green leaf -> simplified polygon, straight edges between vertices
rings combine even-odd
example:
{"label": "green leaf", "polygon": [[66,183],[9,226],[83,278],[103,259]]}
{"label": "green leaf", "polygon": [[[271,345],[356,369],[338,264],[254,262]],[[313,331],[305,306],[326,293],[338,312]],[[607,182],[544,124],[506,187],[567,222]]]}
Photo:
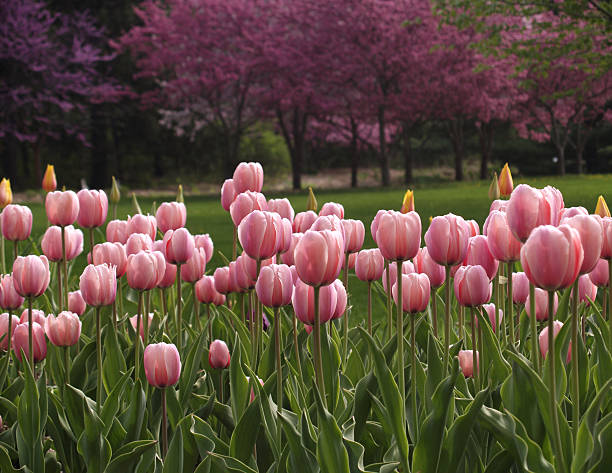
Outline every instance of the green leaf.
{"label": "green leaf", "polygon": [[612,445],[612,419],[609,419],[607,423],[599,432],[597,436],[598,444],[600,448],[598,449],[600,453],[596,462],[589,471],[589,473],[609,473],[612,468],[612,450],[609,445]]}
{"label": "green leaf", "polygon": [[476,313],[479,321],[479,325],[482,333],[483,351],[486,355],[486,359],[483,363],[483,371],[488,368],[489,362],[491,363],[491,368],[489,372],[489,378],[494,386],[500,383],[507,378],[511,371],[511,367],[502,355],[499,341],[493,332],[489,319],[485,318],[481,311],[477,309]]}
{"label": "green leaf", "polygon": [[101,419],[104,424],[103,436],[107,436],[111,428],[115,416],[119,410],[121,402],[121,397],[133,369],[131,369],[123,375],[119,379],[105,401],[101,413]]}
{"label": "green leaf", "polygon": [[134,466],[147,451],[154,448],[157,443],[155,440],[140,440],[127,443],[114,453],[111,461],[104,473],[123,473],[133,471]]}
{"label": "green leaf", "polygon": [[178,473],[183,471],[183,442],[182,429],[178,427],[174,432],[174,434],[170,443],[166,457],[164,461],[163,473]]}
{"label": "green leaf", "polygon": [[235,428],[232,434],[230,444],[230,455],[244,463],[248,463],[254,449],[261,425],[261,412],[258,403],[250,403]]}
{"label": "green leaf", "polygon": [[179,390],[180,388],[179,401],[180,405],[187,408],[187,402],[190,398],[202,358],[202,354],[204,350],[207,336],[207,332],[204,330],[190,349],[181,374],[181,378],[179,382]]}
{"label": "green leaf", "polygon": [[109,322],[104,329],[104,351],[105,355],[102,368],[103,374],[103,382],[106,393],[110,393],[121,379],[123,373],[127,371],[126,363],[123,354],[123,350],[121,349],[117,339],[117,334]]}
{"label": "green leaf", "polygon": [[315,455],[307,448],[305,448],[301,441],[301,436],[299,432],[291,421],[288,413],[285,409],[279,416],[280,421],[288,443],[291,453],[289,459],[290,464],[293,471],[299,471],[305,473],[318,473],[319,469]]}
{"label": "green leaf", "polygon": [[24,372],[25,383],[23,391],[20,396],[17,408],[18,422],[23,436],[28,445],[32,446],[40,436],[40,432],[41,422],[39,408],[39,395],[37,386],[35,382],[29,362],[26,362]]}
{"label": "green leaf", "polygon": [[87,379],[90,372],[87,366],[90,359],[95,356],[96,350],[96,342],[94,340],[82,347],[82,348],[74,360],[70,372],[70,380],[72,385],[78,388],[82,389],[86,388]]}
{"label": "green leaf", "polygon": [[140,439],[145,412],[146,404],[145,394],[142,388],[140,380],[137,380],[133,385],[130,397],[130,403],[128,409],[124,414],[122,424],[127,432],[126,435],[125,442],[135,441]]}
{"label": "green leaf", "polygon": [[371,405],[369,391],[373,391],[375,386],[375,378],[373,374],[369,373],[358,382],[355,391],[353,406],[353,415],[355,419],[354,435],[357,440],[360,440],[364,431],[370,410]]}
{"label": "green leaf", "polygon": [[110,461],[111,455],[111,451],[110,444],[103,434],[104,425],[96,413],[90,407],[87,402],[84,402],[84,429],[77,443],[77,450],[84,460],[88,471],[94,472],[103,471]]}
{"label": "green leaf", "polygon": [[431,410],[432,397],[436,388],[442,380],[444,376],[442,361],[442,357],[439,350],[437,342],[432,333],[429,334],[427,349],[427,375],[425,385],[425,400],[427,408],[427,412]]}
{"label": "green leaf", "polygon": [[25,465],[18,469],[15,469],[12,464],[8,451],[0,444],[0,470],[4,473],[25,473]]}
{"label": "green leaf", "polygon": [[257,473],[257,471],[251,468],[242,462],[233,457],[219,454],[212,452],[209,455],[222,461],[227,469],[231,472],[242,473]]}
{"label": "green leaf", "polygon": [[350,473],[349,467],[348,454],[346,449],[342,441],[342,434],[334,418],[325,408],[322,401],[316,385],[313,390],[317,407],[319,422],[319,436],[317,440],[317,458],[322,471],[338,473]]}

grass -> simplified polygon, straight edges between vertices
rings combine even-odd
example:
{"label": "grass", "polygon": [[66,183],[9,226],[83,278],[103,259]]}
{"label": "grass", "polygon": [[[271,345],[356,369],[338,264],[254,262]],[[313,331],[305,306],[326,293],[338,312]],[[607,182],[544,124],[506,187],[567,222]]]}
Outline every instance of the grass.
{"label": "grass", "polygon": [[[475,219],[481,226],[488,213],[490,202],[487,196],[489,181],[458,183],[438,183],[415,189],[415,206],[421,216],[424,233],[429,224],[429,217],[450,212],[461,215],[467,219]],[[209,233],[214,241],[215,255],[206,270],[211,275],[215,268],[225,264],[222,255],[231,257],[232,234],[232,223],[228,213],[224,211],[217,196],[186,196],[187,226],[192,234]],[[399,209],[405,189],[401,188],[386,189],[358,189],[316,192],[319,208],[324,202],[331,201],[342,203],[345,209],[345,217],[362,220],[366,228],[365,249],[375,246],[368,228],[378,209]],[[562,191],[566,207],[582,205],[590,211],[594,210],[598,195],[603,194],[609,202],[612,198],[612,175],[588,175],[527,179],[519,181],[538,187],[553,185]],[[21,254],[38,252],[33,245],[38,248],[47,224],[43,204],[29,204],[33,212],[34,218],[31,243],[21,243]],[[353,314],[360,318],[366,314],[366,286],[352,276],[349,283],[353,300]],[[304,211],[306,204],[307,192],[286,195],[297,212]],[[124,198],[118,208],[118,217],[123,218],[134,213],[130,199]],[[143,212],[151,211],[154,201],[158,203],[171,198],[138,198]],[[78,276],[86,261],[82,255],[71,273]],[[103,241],[104,235],[101,230],[96,230],[96,242]],[[267,197],[284,197],[285,195],[266,193]],[[10,241],[7,247],[7,256],[12,254]],[[87,250],[88,237],[85,233],[85,246]],[[74,279],[71,288],[78,284]],[[13,261],[10,255],[6,261]]]}

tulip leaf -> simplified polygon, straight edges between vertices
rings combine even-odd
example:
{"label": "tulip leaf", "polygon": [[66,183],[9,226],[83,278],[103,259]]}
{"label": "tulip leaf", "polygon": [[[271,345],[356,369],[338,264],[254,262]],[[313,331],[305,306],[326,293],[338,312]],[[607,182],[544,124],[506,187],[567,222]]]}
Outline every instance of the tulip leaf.
{"label": "tulip leaf", "polygon": [[207,337],[207,333],[204,329],[190,349],[186,359],[179,383],[179,402],[186,410],[187,406],[187,402],[190,398],[202,358],[202,354],[204,350]]}
{"label": "tulip leaf", "polygon": [[39,409],[39,395],[38,388],[35,382],[29,362],[26,360],[24,372],[25,383],[23,392],[21,393],[17,407],[18,423],[19,427],[24,438],[28,445],[33,445],[40,436],[41,419]]}
{"label": "tulip leaf", "polygon": [[111,456],[111,449],[110,444],[103,434],[104,425],[101,420],[87,402],[84,402],[84,429],[77,442],[77,450],[84,460],[88,471],[95,472],[103,471],[110,460]]}
{"label": "tulip leaf", "polygon": [[237,424],[241,418],[246,408],[249,395],[249,384],[243,371],[242,366],[242,355],[240,339],[236,336],[230,364],[230,396],[232,412],[235,424]]}
{"label": "tulip leaf", "polygon": [[[261,420],[270,446],[276,462],[280,459],[281,453],[281,445],[279,445],[277,437],[277,426],[275,414],[277,411],[277,405],[273,403],[260,384],[256,382],[253,385],[254,393],[256,393],[255,401],[257,402],[260,407]],[[276,377],[275,375],[265,382],[276,386]],[[256,379],[256,377],[252,370],[247,365],[246,367],[252,379]]]}
{"label": "tulip leaf", "polygon": [[260,431],[261,416],[259,404],[251,402],[244,412],[232,434],[230,444],[230,455],[242,462],[247,463],[250,459]]}
{"label": "tulip leaf", "polygon": [[210,456],[214,457],[222,461],[225,466],[229,472],[242,473],[257,473],[257,471],[251,468],[239,460],[231,456],[222,455],[217,453],[211,452]]}
{"label": "tulip leaf", "polygon": [[486,352],[486,360],[482,361],[483,374],[488,367],[488,360],[490,360],[492,365],[489,375],[491,382],[496,384],[500,383],[507,378],[511,371],[511,367],[502,355],[499,340],[493,332],[490,322],[482,313],[482,310],[475,311],[478,318],[478,323],[482,334],[483,352],[483,356]]}
{"label": "tulip leaf", "polygon": [[133,369],[130,370],[121,376],[114,386],[113,390],[109,394],[103,405],[101,413],[101,419],[104,425],[103,435],[107,436],[110,430],[116,415],[121,406],[121,397]]}
{"label": "tulip leaf", "polygon": [[175,430],[169,445],[167,454],[165,458],[162,473],[178,473],[183,471],[183,437],[181,428],[177,427]]}
{"label": "tulip leaf", "polygon": [[427,376],[425,382],[425,400],[428,413],[432,408],[432,399],[436,388],[443,378],[444,373],[441,354],[436,340],[430,332],[427,348]]}
{"label": "tulip leaf", "polygon": [[129,409],[124,413],[122,424],[125,428],[126,432],[125,442],[130,442],[135,441],[140,439],[145,412],[146,403],[145,394],[142,388],[141,381],[137,380],[133,385],[130,397]]}
{"label": "tulip leaf", "polygon": [[231,310],[224,305],[218,307],[218,309],[224,316],[227,320],[229,324],[233,326],[235,330],[235,332],[238,336],[245,352],[245,353],[250,354],[252,350],[251,337],[249,332],[245,325],[239,317]]}
{"label": "tulip leaf", "polygon": [[612,445],[612,417],[609,415],[599,422],[604,424],[596,431],[597,446],[591,458],[592,467],[589,469],[589,473],[609,473],[612,468],[612,450],[609,445]]}
{"label": "tulip leaf", "polygon": [[606,343],[598,325],[587,318],[596,342],[593,345],[593,353],[597,361],[596,368],[593,373],[596,386],[601,386],[608,380],[612,371],[612,358],[609,351],[606,346]]}
{"label": "tulip leaf", "polygon": [[337,473],[350,473],[348,455],[347,451],[342,441],[342,434],[334,418],[325,408],[317,387],[315,386],[313,390],[317,407],[319,423],[319,435],[317,441],[317,458],[322,471],[327,471]]}
{"label": "tulip leaf", "polygon": [[0,445],[0,470],[4,473],[25,473],[25,465],[18,469],[15,469],[12,464],[9,454],[7,450],[4,446]]}
{"label": "tulip leaf", "polygon": [[94,371],[89,370],[87,365],[91,359],[92,365],[95,361],[96,345],[95,339],[85,345],[74,359],[70,372],[70,380],[72,385],[81,389],[85,389],[89,374]]}
{"label": "tulip leaf", "polygon": [[124,473],[127,471],[133,471],[134,466],[147,451],[154,448],[157,443],[155,440],[137,440],[139,441],[129,442],[113,453],[112,459],[105,471],[105,473]]}
{"label": "tulip leaf", "polygon": [[301,436],[299,432],[291,421],[286,410],[279,414],[279,419],[287,441],[290,451],[289,461],[292,471],[298,471],[306,473],[317,473],[319,470],[315,455],[309,449],[304,447]]}
{"label": "tulip leaf", "polygon": [[104,388],[108,395],[120,381],[123,373],[127,371],[126,363],[123,354],[123,350],[121,349],[117,339],[117,333],[109,322],[104,328],[104,350],[105,354],[102,369]]}
{"label": "tulip leaf", "polygon": [[373,391],[375,386],[375,378],[373,374],[369,373],[358,382],[355,391],[353,406],[353,415],[355,419],[354,435],[357,440],[360,440],[364,431],[370,410],[371,405],[370,396],[368,391]]}

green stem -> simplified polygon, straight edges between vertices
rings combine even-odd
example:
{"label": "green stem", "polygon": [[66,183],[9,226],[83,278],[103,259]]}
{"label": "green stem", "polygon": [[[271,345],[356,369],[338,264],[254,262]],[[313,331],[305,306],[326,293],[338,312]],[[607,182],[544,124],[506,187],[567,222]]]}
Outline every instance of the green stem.
{"label": "green stem", "polygon": [[[396,325],[398,373],[399,392],[401,396],[400,415],[403,427],[406,421],[405,408],[405,384],[404,361],[404,347],[403,324],[403,284],[402,271],[403,261],[398,259],[397,263],[397,312]],[[414,384],[416,380],[412,380],[412,384]],[[389,286],[389,291],[392,291]]]}
{"label": "green stem", "polygon": [[33,335],[32,307],[33,299],[30,295],[28,298],[28,339],[29,343],[28,352],[28,359],[30,364],[32,368],[32,372],[34,372],[33,348]]}
{"label": "green stem", "polygon": [[608,260],[609,277],[608,298],[608,317],[609,325],[610,349],[612,349],[612,260]]}
{"label": "green stem", "polygon": [[314,322],[314,346],[315,368],[316,381],[325,406],[327,405],[327,402],[325,394],[325,387],[324,383],[322,362],[321,347],[321,326],[320,321],[319,298],[320,287],[314,287],[314,314],[315,318]]}
{"label": "green stem", "polygon": [[459,340],[463,340],[464,336],[464,317],[465,309],[463,306],[459,306],[458,309],[458,338]]}
{"label": "green stem", "polygon": [[67,386],[70,382],[70,366],[69,353],[70,347],[66,346],[63,351],[64,359],[65,379],[65,383]]}
{"label": "green stem", "polygon": [[[349,324],[348,313],[345,312],[343,316],[343,358],[344,366],[346,367],[348,356],[348,338]],[[349,253],[345,253],[345,266],[343,274],[344,284],[347,295],[349,294],[348,289],[349,262]]]}
{"label": "green stem", "polygon": [[166,288],[160,288],[160,296],[162,304],[162,308],[164,316],[164,321],[165,319],[164,325],[162,329],[162,331],[164,334],[167,330],[167,325],[166,327],[168,316],[169,316],[168,311]]}
{"label": "green stem", "polygon": [[13,264],[19,255],[18,242],[17,239],[16,241],[15,239],[13,247],[14,253],[13,257],[14,255]]}
{"label": "green stem", "polygon": [[[150,305],[146,304],[146,308],[142,316],[143,329],[143,345],[145,348],[148,344],[149,338],[149,306]],[[147,300],[150,295],[150,291],[147,291]]]}
{"label": "green stem", "polygon": [[417,407],[417,389],[416,384],[417,376],[416,363],[417,365],[416,350],[415,322],[416,314],[410,314],[411,326],[411,354],[412,358],[411,367],[411,388],[412,408],[414,419],[415,438],[413,444],[416,444],[419,437],[418,429],[419,427],[419,419]]}
{"label": "green stem", "polygon": [[212,334],[212,324],[210,307],[210,303],[206,303],[207,316],[208,336],[208,341],[209,345],[213,341]]}
{"label": "green stem", "polygon": [[254,313],[255,307],[253,289],[249,289],[248,293],[249,301],[248,313],[249,317],[248,323],[252,344],[252,348],[251,352],[253,365],[255,364],[256,350],[255,330],[254,325],[254,317],[255,319]]}
{"label": "green stem", "polygon": [[233,227],[233,234],[232,253],[232,261],[235,261],[237,256],[237,228],[234,224]]}
{"label": "green stem", "polygon": [[506,265],[507,271],[506,270],[507,276],[507,317],[509,321],[510,327],[510,342],[513,346],[516,342],[515,335],[515,324],[513,310],[513,297],[512,274],[512,263],[508,261]]}
{"label": "green stem", "polygon": [[95,307],[96,321],[96,337],[97,367],[97,386],[96,397],[97,411],[100,415],[101,411],[102,389],[102,350],[101,333],[101,329],[100,312],[101,308],[99,307]]}
{"label": "green stem", "polygon": [[437,312],[437,293],[436,289],[432,289],[431,292],[432,315],[432,319],[434,336],[436,338],[438,338]]}
{"label": "green stem", "polygon": [[578,348],[578,323],[579,315],[578,311],[579,295],[579,280],[577,277],[573,285],[572,304],[572,322],[571,333],[572,339],[571,356],[572,366],[571,370],[572,374],[572,428],[574,440],[574,444],[576,444],[578,432],[580,413],[579,388],[579,371]]}
{"label": "green stem", "polygon": [[177,348],[179,353],[183,352],[182,351],[182,303],[181,280],[181,265],[177,263],[176,289],[177,287],[177,299],[176,303],[177,311],[176,325],[177,333]]}
{"label": "green stem", "polygon": [[202,330],[200,318],[200,303],[196,296],[196,292],[195,283],[193,283],[192,286],[192,292],[193,298],[195,323],[194,324],[199,334]]}
{"label": "green stem", "polygon": [[166,398],[166,389],[161,387],[161,393],[162,415],[162,427],[161,425],[162,433],[162,437],[161,441],[162,449],[162,459],[165,459],[167,452],[168,447],[167,430],[167,421]]}
{"label": "green stem", "polygon": [[[258,297],[255,297],[256,301],[256,324],[257,332],[256,336],[257,344],[257,348],[256,367],[260,366],[259,365],[259,359],[263,353],[263,307]],[[261,260],[257,258],[256,263],[256,276],[255,280],[258,279],[261,268]]]}
{"label": "green stem", "polygon": [[449,356],[450,334],[450,319],[451,297],[451,293],[450,266],[446,265],[445,267],[446,277],[445,283],[446,285],[445,289],[446,293],[445,318],[445,327],[444,350],[444,366],[445,374],[448,374],[449,364]]}
{"label": "green stem", "polygon": [[58,313],[63,311],[63,295],[62,286],[61,265],[61,261],[56,263],[57,271],[57,280],[58,302]]}
{"label": "green stem", "polygon": [[114,300],[112,304],[112,314],[113,324],[113,328],[116,333],[118,325],[117,322],[117,315],[116,300]]}
{"label": "green stem", "polygon": [[0,246],[1,258],[2,270],[2,274],[7,274],[6,267],[5,243],[5,240],[3,234],[1,234],[1,225],[0,227]]}
{"label": "green stem", "polygon": [[143,292],[139,291],[138,295],[138,299],[137,318],[135,340],[135,354],[134,358],[135,368],[135,381],[139,380],[140,368],[140,331],[141,315],[143,308]]}
{"label": "green stem", "polygon": [[11,360],[11,349],[13,329],[12,324],[12,315],[9,309],[8,314],[8,324],[7,337],[8,337],[7,341],[8,343],[6,357],[7,355],[7,360],[6,367],[7,365],[7,370],[8,372],[10,362]]}
{"label": "green stem", "polygon": [[555,462],[560,472],[565,472],[565,462],[563,454],[560,432],[556,398],[556,378],[555,359],[554,355],[555,351],[554,322],[554,291],[548,291],[548,311],[549,315],[548,320],[548,349],[547,356],[549,359],[549,400],[553,425],[553,437],[552,441],[555,451]]}
{"label": "green stem", "polygon": [[538,347],[538,335],[537,328],[535,292],[535,286],[530,281],[529,286],[530,314],[531,340],[532,361],[537,372],[540,373],[541,371],[540,358]]}
{"label": "green stem", "polygon": [[[281,328],[280,311],[278,307],[274,307],[274,325],[276,360],[277,382],[277,408],[279,416],[282,412],[283,396],[281,355],[282,351],[281,340],[281,334],[280,336]],[[277,422],[277,434],[280,446],[281,434],[281,423],[279,419]]]}
{"label": "green stem", "polygon": [[367,301],[368,307],[368,331],[371,337],[372,335],[372,310],[371,285],[371,281],[368,281],[368,297]]}
{"label": "green stem", "polygon": [[388,339],[390,340],[392,336],[393,319],[392,314],[391,290],[390,283],[390,270],[389,272],[390,265],[389,261],[385,259],[384,261],[386,277],[387,297],[387,305],[388,319],[387,323]]}
{"label": "green stem", "polygon": [[473,371],[474,385],[477,392],[479,389],[479,383],[480,377],[478,368],[479,366],[477,358],[477,344],[475,326],[475,308],[471,306],[470,310],[471,322],[471,342],[473,358]]}
{"label": "green stem", "polygon": [[123,317],[125,314],[123,310],[123,292],[121,278],[119,278],[118,281],[119,302],[119,317]]}
{"label": "green stem", "polygon": [[293,341],[296,359],[297,369],[301,376],[303,374],[301,366],[301,362],[298,343],[297,326],[297,318],[295,314],[294,312],[292,319],[293,319]]}
{"label": "green stem", "polygon": [[93,227],[88,229],[89,231],[89,236],[90,250],[89,254],[91,255],[92,262],[93,260],[93,249],[95,242],[94,233],[94,229]]}
{"label": "green stem", "polygon": [[68,308],[68,285],[69,287],[68,277],[67,262],[65,244],[65,228],[63,225],[61,228],[62,252],[62,260],[63,280],[64,292],[62,296],[64,299],[64,306]]}
{"label": "green stem", "polygon": [[[496,290],[495,298],[496,297],[495,303],[495,307],[497,311],[502,307],[501,302],[501,286],[500,282],[501,272],[502,268],[500,267],[496,276],[495,277],[495,281],[494,286]],[[507,317],[505,317],[499,327],[499,339],[502,346],[506,346],[506,335]]]}

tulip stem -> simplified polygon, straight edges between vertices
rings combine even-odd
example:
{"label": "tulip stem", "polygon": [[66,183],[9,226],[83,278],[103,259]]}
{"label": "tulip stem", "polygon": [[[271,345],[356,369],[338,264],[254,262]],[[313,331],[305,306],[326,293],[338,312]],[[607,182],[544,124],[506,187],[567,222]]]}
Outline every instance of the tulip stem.
{"label": "tulip stem", "polygon": [[249,330],[251,338],[252,348],[251,352],[253,365],[255,364],[256,346],[255,334],[254,325],[254,316],[253,314],[255,309],[254,296],[254,290],[250,288],[248,292],[249,302],[249,306],[247,311],[248,315],[248,322]]}
{"label": "tulip stem", "polygon": [[19,254],[18,243],[18,241],[16,240],[14,240],[14,258],[13,263],[17,258]]}
{"label": "tulip stem", "polygon": [[62,284],[61,265],[61,261],[57,263],[57,279],[58,301],[58,312],[62,312],[63,310],[63,297]]}
{"label": "tulip stem", "polygon": [[372,309],[371,290],[371,286],[372,282],[368,280],[368,297],[367,301],[368,307],[368,331],[371,337],[373,335],[372,330]]}
{"label": "tulip stem", "polygon": [[237,256],[237,228],[234,224],[233,227],[233,234],[232,253],[232,261],[235,261]]}
{"label": "tulip stem", "polygon": [[435,288],[431,290],[432,315],[432,319],[434,336],[437,340],[438,337],[437,314],[437,292]]}
{"label": "tulip stem", "polygon": [[112,311],[113,327],[116,333],[117,329],[117,315],[116,300],[114,300],[112,304]]}
{"label": "tulip stem", "polygon": [[393,325],[392,310],[391,294],[390,279],[390,273],[389,269],[390,265],[388,260],[386,258],[384,261],[386,278],[387,296],[388,325],[387,330],[388,328],[388,339],[390,340],[392,336],[392,329]]}
{"label": "tulip stem", "polygon": [[[122,317],[124,316],[123,307],[123,291],[122,287],[121,278],[119,278],[118,281],[119,301],[119,316]],[[165,297],[164,300],[165,302]]]}
{"label": "tulip stem", "polygon": [[579,280],[577,277],[573,285],[572,304],[572,325],[571,329],[572,343],[571,349],[572,369],[572,427],[573,435],[575,444],[577,440],[580,413],[579,396],[579,374],[578,345],[577,341],[578,337],[578,320],[579,316],[578,312],[579,294]]}
{"label": "tulip stem", "polygon": [[[344,366],[346,367],[348,355],[348,340],[349,322],[348,313],[345,313],[343,317],[343,356]],[[349,294],[348,289],[349,262],[350,255],[348,252],[345,255],[345,266],[343,274],[344,284],[347,295]]]}
{"label": "tulip stem", "polygon": [[314,318],[315,316],[314,325],[314,344],[315,369],[316,381],[323,400],[324,405],[327,406],[327,402],[325,394],[325,388],[323,374],[323,370],[321,350],[321,326],[320,321],[319,298],[319,293],[320,289],[317,285],[314,289]]}
{"label": "tulip stem", "polygon": [[294,312],[292,319],[293,319],[293,342],[295,351],[296,361],[298,373],[300,373],[300,375],[304,375],[303,374],[301,366],[300,352],[298,344],[297,325],[297,318],[295,314]]}
{"label": "tulip stem", "polygon": [[140,365],[140,331],[141,315],[143,308],[143,292],[139,290],[138,297],[137,320],[136,324],[135,345],[135,354],[134,358],[135,368],[135,381],[139,381]]}
{"label": "tulip stem", "polygon": [[5,243],[5,237],[1,234],[0,234],[0,248],[1,256],[2,270],[2,274],[7,274],[6,267]]}
{"label": "tulip stem", "polygon": [[63,351],[64,359],[65,379],[65,383],[67,386],[70,382],[70,367],[69,352],[70,348],[69,346],[65,346]]}
{"label": "tulip stem", "polygon": [[90,251],[90,255],[93,263],[93,249],[95,241],[94,232],[94,228],[92,227],[88,229],[89,231],[89,235]]}
{"label": "tulip stem", "polygon": [[[149,337],[149,304],[146,304],[146,308],[144,311],[143,315],[138,317],[142,317],[143,329],[143,344],[145,347],[148,345]],[[147,299],[148,299],[150,295],[150,291],[147,291]]]}
{"label": "tulip stem", "polygon": [[166,328],[168,313],[167,297],[166,292],[166,288],[160,288],[160,295],[162,306],[163,313],[165,321],[163,325],[162,332],[166,332]]}
{"label": "tulip stem", "polygon": [[473,376],[476,393],[479,389],[480,374],[478,370],[479,366],[477,358],[477,345],[475,325],[476,325],[475,318],[475,308],[471,306],[470,310],[471,322],[471,340],[473,363]]}
{"label": "tulip stem", "polygon": [[559,466],[559,471],[564,472],[565,468],[559,425],[556,397],[555,349],[554,346],[555,341],[554,332],[554,291],[548,291],[548,349],[547,354],[550,366],[549,373],[549,396],[551,415],[553,426],[553,437],[552,442],[555,451],[555,464]]}
{"label": "tulip stem", "polygon": [[195,326],[198,333],[200,333],[202,330],[200,318],[200,306],[198,298],[197,300],[195,284],[194,282],[192,285],[192,290],[194,309]]}
{"label": "tulip stem", "polygon": [[[7,356],[6,368],[8,373],[9,366],[11,359],[11,347],[13,327],[12,326],[12,315],[9,309],[8,314],[8,320],[7,337],[7,341],[8,343],[6,356]],[[4,386],[1,387],[4,388]]]}
{"label": "tulip stem", "polygon": [[[282,348],[281,343],[281,324],[279,307],[274,307],[274,330],[276,349],[276,359],[277,381],[277,408],[279,416],[282,412],[283,397],[282,378],[281,352]],[[280,446],[281,434],[281,424],[280,419],[277,422],[277,433],[279,444]]]}
{"label": "tulip stem", "polygon": [[96,320],[97,362],[97,366],[98,370],[97,375],[97,392],[96,396],[97,412],[101,413],[102,384],[102,356],[101,333],[101,329],[100,312],[101,308],[99,306],[95,307]]}
{"label": "tulip stem", "polygon": [[[398,259],[397,263],[397,311],[396,328],[398,363],[398,379],[401,402],[400,417],[401,415],[402,426],[405,426],[406,421],[405,408],[405,393],[404,352],[403,318],[403,282],[402,271],[403,261]],[[390,293],[391,291],[391,287],[387,286]],[[410,381],[415,384],[415,379]]]}
{"label": "tulip stem", "polygon": [[446,294],[445,317],[445,327],[444,350],[444,366],[445,374],[448,374],[449,356],[450,334],[450,317],[451,299],[451,295],[450,266],[446,264],[445,268],[446,276],[445,282],[446,286],[445,288]]}
{"label": "tulip stem", "polygon": [[530,317],[532,352],[532,361],[537,372],[540,373],[541,372],[540,365],[540,360],[538,348],[538,339],[537,326],[536,313],[535,288],[534,284],[530,282],[529,285]]}
{"label": "tulip stem", "polygon": [[410,314],[411,324],[411,354],[412,358],[411,369],[411,388],[412,408],[414,419],[414,427],[415,437],[414,442],[415,446],[419,436],[418,430],[419,426],[419,419],[417,407],[417,391],[416,387],[417,373],[416,366],[417,362],[416,353],[416,345],[415,322],[416,314]]}
{"label": "tulip stem", "polygon": [[458,309],[458,338],[459,340],[463,340],[464,336],[464,314],[465,310],[463,306],[459,306]]}
{"label": "tulip stem", "polygon": [[161,441],[162,449],[162,459],[165,459],[167,452],[168,445],[167,432],[167,421],[166,398],[166,389],[161,387],[161,393],[162,415],[162,427],[161,425],[162,433],[161,431],[162,437]]}
{"label": "tulip stem", "polygon": [[30,295],[28,298],[28,333],[29,349],[28,347],[29,354],[28,356],[29,362],[32,368],[32,372],[34,372],[33,348],[33,332],[32,309],[33,299]]}
{"label": "tulip stem", "polygon": [[182,351],[182,303],[181,280],[181,264],[176,263],[177,268],[176,285],[177,291],[177,316],[176,320],[177,338],[177,347],[180,354]]}
{"label": "tulip stem", "polygon": [[612,260],[608,260],[609,278],[608,285],[609,283],[608,294],[608,313],[609,329],[610,345],[610,349],[612,349]]}
{"label": "tulip stem", "polygon": [[510,342],[513,346],[516,342],[515,335],[515,324],[513,310],[513,297],[512,274],[512,262],[507,262],[506,266],[507,270],[506,272],[507,278],[507,316],[509,321],[510,327]]}
{"label": "tulip stem", "polygon": [[209,338],[208,342],[209,344],[213,342],[212,333],[212,324],[210,307],[210,303],[207,303],[206,306],[207,314],[208,338]]}
{"label": "tulip stem", "polygon": [[[263,306],[260,301],[258,297],[255,297],[256,307],[256,325],[257,331],[256,335],[257,347],[256,368],[259,364],[259,359],[263,352]],[[256,261],[256,275],[255,280],[257,280],[259,276],[261,268],[261,260],[258,258]]]}

